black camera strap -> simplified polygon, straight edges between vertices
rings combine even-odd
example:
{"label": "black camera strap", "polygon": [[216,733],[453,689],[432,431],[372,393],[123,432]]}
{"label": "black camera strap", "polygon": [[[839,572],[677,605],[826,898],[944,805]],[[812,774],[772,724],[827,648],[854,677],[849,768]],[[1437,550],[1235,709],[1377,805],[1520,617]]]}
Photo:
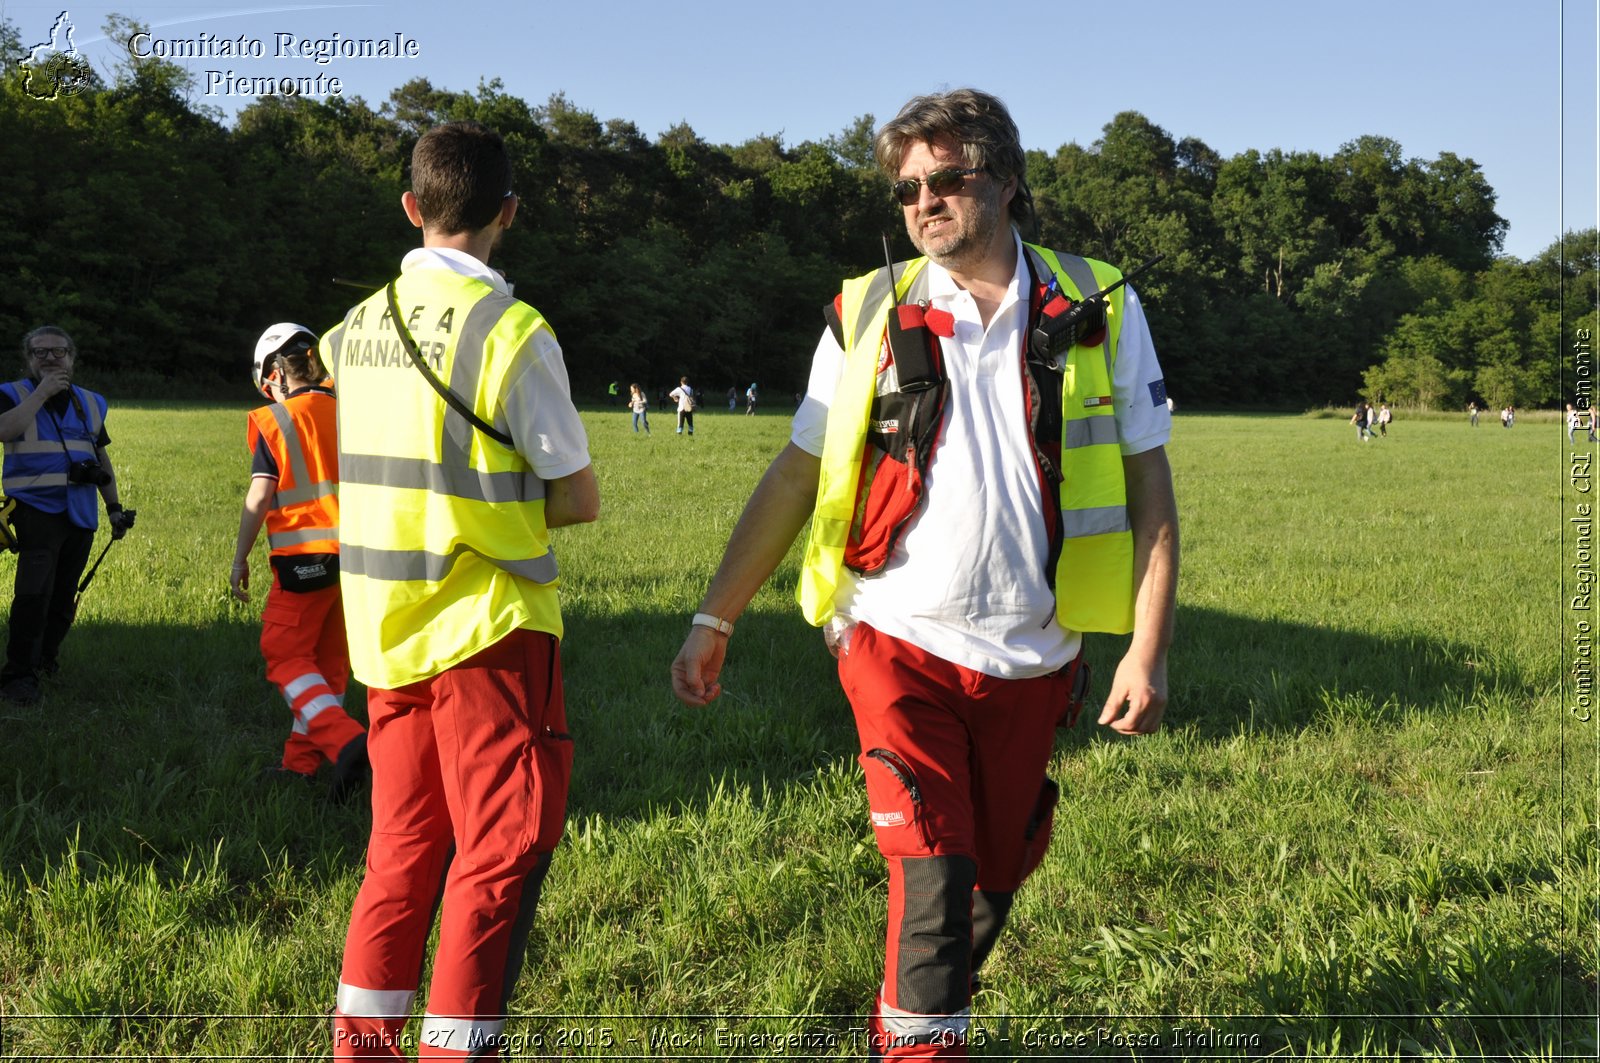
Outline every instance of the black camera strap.
{"label": "black camera strap", "polygon": [[[54,411],[45,404],[44,409],[50,417],[57,431],[57,440],[70,467],[76,462],[65,443],[66,430]],[[86,431],[93,431],[91,423],[75,386],[69,384],[67,391],[70,403],[77,411]],[[96,439],[91,436],[90,443],[96,443]]]}
{"label": "black camera strap", "polygon": [[432,388],[446,403],[449,407],[486,435],[509,448],[514,448],[514,439],[508,434],[500,431],[486,422],[462,399],[438,378],[422,357],[415,341],[402,319],[397,299],[395,282],[391,280],[387,286],[388,305],[392,319],[403,346],[410,359]]}

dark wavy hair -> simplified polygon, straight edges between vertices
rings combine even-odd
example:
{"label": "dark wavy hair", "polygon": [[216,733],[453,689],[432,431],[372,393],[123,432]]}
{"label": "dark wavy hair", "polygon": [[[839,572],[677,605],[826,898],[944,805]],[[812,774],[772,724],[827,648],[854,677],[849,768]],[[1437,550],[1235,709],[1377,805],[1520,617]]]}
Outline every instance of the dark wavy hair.
{"label": "dark wavy hair", "polygon": [[907,102],[896,117],[883,125],[876,133],[873,149],[878,166],[892,180],[897,179],[901,163],[910,145],[947,137],[957,142],[968,166],[980,168],[1002,182],[1015,176],[1018,189],[1009,206],[1011,221],[1024,232],[1034,224],[1033,198],[1026,180],[1026,162],[1017,127],[1000,98],[968,87],[943,93],[918,96]]}

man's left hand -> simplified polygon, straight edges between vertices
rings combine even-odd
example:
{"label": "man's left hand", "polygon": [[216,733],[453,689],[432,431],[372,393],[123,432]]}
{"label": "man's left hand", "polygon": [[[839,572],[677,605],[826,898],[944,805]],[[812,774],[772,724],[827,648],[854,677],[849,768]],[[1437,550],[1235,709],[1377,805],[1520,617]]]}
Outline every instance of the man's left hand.
{"label": "man's left hand", "polygon": [[1101,725],[1108,725],[1117,732],[1130,735],[1155,733],[1159,729],[1168,699],[1166,665],[1164,660],[1152,665],[1135,658],[1131,653],[1122,659],[1114,676],[1109,694],[1098,720]]}

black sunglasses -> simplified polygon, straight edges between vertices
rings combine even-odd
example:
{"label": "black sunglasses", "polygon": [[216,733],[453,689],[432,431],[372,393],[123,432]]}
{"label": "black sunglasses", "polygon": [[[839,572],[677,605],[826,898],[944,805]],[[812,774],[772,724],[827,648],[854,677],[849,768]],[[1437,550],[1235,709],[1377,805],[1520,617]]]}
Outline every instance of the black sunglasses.
{"label": "black sunglasses", "polygon": [[920,197],[920,188],[925,183],[932,194],[941,197],[952,195],[962,190],[964,186],[964,178],[982,173],[983,167],[948,169],[931,172],[924,178],[908,178],[894,182],[891,189],[894,196],[902,205],[910,206],[916,204]]}

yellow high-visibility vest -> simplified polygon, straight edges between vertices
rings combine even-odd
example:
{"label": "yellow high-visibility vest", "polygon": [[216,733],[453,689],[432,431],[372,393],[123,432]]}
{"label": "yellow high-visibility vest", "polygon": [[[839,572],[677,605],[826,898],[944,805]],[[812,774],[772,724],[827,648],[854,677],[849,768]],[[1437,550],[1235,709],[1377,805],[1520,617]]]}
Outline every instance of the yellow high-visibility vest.
{"label": "yellow high-visibility vest", "polygon": [[[436,675],[522,628],[563,634],[557,595],[557,567],[544,517],[545,484],[518,452],[490,438],[448,407],[408,358],[390,314],[386,293],[380,290],[348,312],[343,323],[323,337],[321,351],[338,384],[341,586],[353,673],[368,686],[391,689]],[[546,323],[538,311],[476,279],[443,269],[407,270],[395,283],[403,320],[431,369],[486,422],[505,431],[500,399],[516,355]]]}
{"label": "yellow high-visibility vest", "polygon": [[[1072,347],[1062,369],[1062,436],[1060,502],[1063,536],[1054,579],[1058,621],[1068,630],[1125,633],[1133,628],[1133,545],[1119,437],[1114,414],[1112,381],[1123,316],[1124,288],[1107,297],[1107,327],[1102,344]],[[817,498],[796,597],[808,622],[820,626],[832,617],[851,528],[859,519],[860,486],[888,313],[921,275],[927,259],[918,258],[897,267],[892,287],[887,268],[844,283],[839,307],[846,361],[828,415]],[[1115,282],[1122,276],[1113,266],[1025,244],[1039,275],[1053,274],[1066,295],[1076,301]]]}

